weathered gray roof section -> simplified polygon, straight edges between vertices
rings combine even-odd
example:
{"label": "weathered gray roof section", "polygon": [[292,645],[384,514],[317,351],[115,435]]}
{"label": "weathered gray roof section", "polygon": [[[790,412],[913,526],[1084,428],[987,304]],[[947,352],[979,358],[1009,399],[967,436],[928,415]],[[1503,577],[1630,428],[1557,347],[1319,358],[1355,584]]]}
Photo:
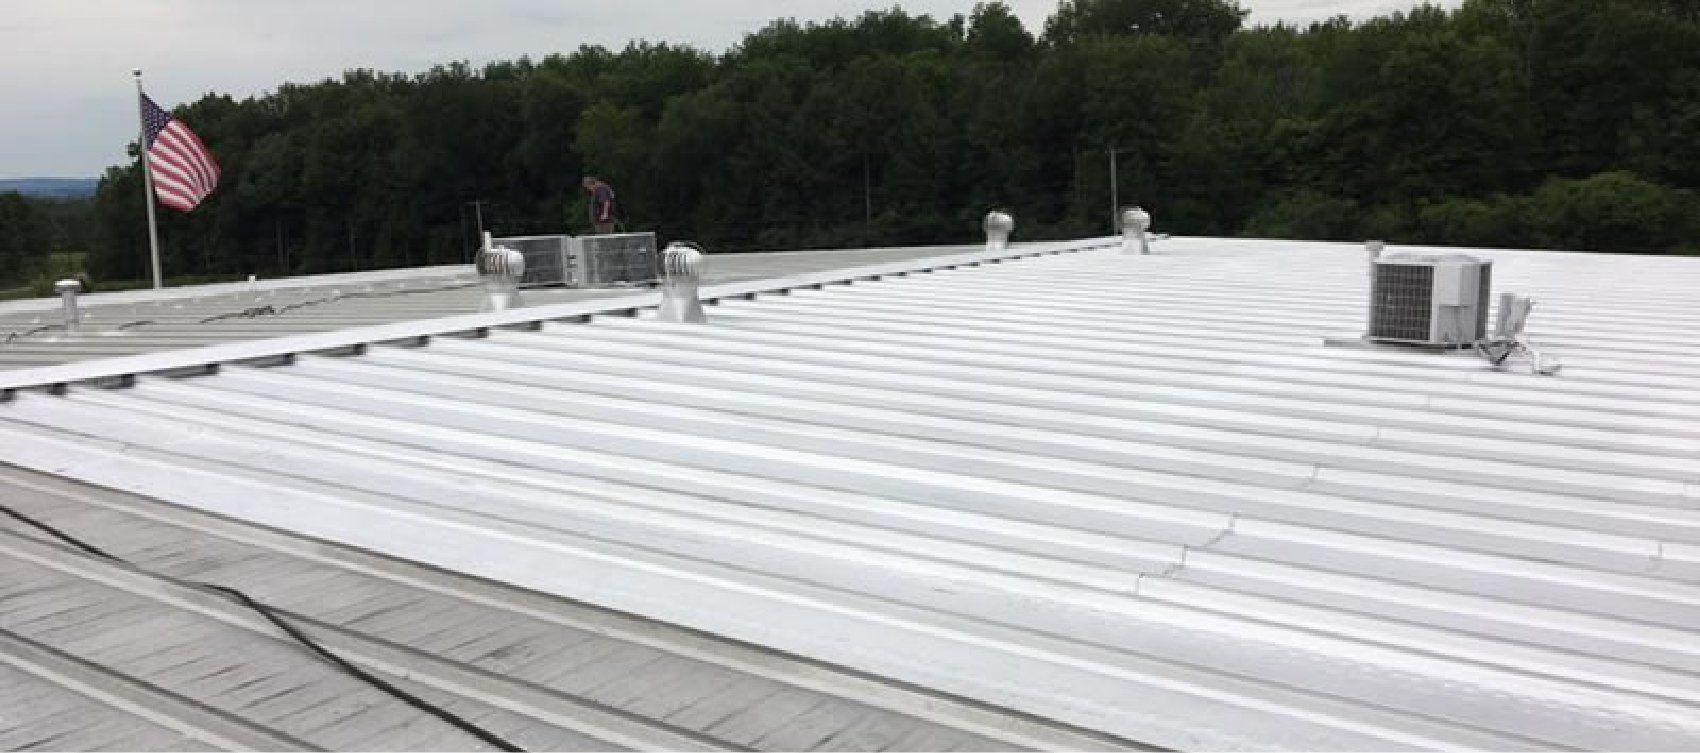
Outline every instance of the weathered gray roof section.
{"label": "weathered gray roof section", "polygon": [[1350,245],[1170,239],[1152,257],[1088,250],[743,300],[726,295],[702,327],[614,315],[406,348],[370,347],[359,359],[304,355],[279,368],[232,367],[193,381],[143,376],[133,389],[22,393],[0,408],[0,460],[671,622],[1146,743],[1183,748],[1418,749],[1700,749],[1700,429],[1699,260],[1493,251],[1498,285],[1537,298],[1530,338],[1567,363],[1558,378],[1494,372],[1473,356],[1323,348],[1322,339],[1361,330],[1366,296],[1363,252]]}
{"label": "weathered gray roof section", "polygon": [[60,685],[56,679],[46,679],[6,664],[0,664],[0,745],[7,750],[45,749],[80,750],[212,750],[209,743],[155,723],[139,714],[108,706]]}
{"label": "weathered gray roof section", "polygon": [[392,681],[526,748],[548,750],[664,749],[897,750],[1115,747],[1107,740],[686,630],[181,509],[148,499],[0,466],[0,492],[6,504],[139,565],[138,571],[75,552],[7,517],[0,521],[0,744],[7,749],[232,749],[483,750],[483,742],[335,670],[235,603],[154,575],[233,586],[284,612],[315,639]]}
{"label": "weathered gray roof section", "polygon": [[[78,333],[68,335],[62,328],[62,305],[58,298],[0,302],[0,370],[15,369],[296,334],[478,312],[485,299],[470,265],[456,265],[265,280],[254,283],[225,283],[155,290],[96,293],[80,297],[85,319]],[[945,246],[833,250],[714,256],[709,283],[769,278],[969,252],[974,248]],[[520,306],[536,306],[632,296],[633,288],[556,288],[528,288],[520,295]]]}

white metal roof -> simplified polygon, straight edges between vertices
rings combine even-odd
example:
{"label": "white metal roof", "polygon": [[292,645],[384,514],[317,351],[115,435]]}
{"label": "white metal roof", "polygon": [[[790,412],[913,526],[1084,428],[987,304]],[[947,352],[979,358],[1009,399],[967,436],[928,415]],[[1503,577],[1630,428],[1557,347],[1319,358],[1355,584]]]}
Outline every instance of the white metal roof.
{"label": "white metal roof", "polygon": [[[1324,348],[1321,340],[1361,329],[1366,296],[1363,252],[1346,244],[1171,239],[1152,256],[1125,256],[1092,243],[1047,248],[1072,252],[737,301],[723,285],[705,327],[614,316],[505,332],[517,320],[418,322],[276,345],[289,354],[475,329],[489,337],[364,350],[360,359],[304,355],[279,368],[231,367],[193,381],[144,377],[130,390],[72,389],[61,397],[22,391],[0,409],[1,461],[717,633],[1150,744],[1205,749],[1571,748],[1700,749],[1700,346],[1695,343],[1700,260],[1494,251],[1496,286],[1537,298],[1529,336],[1567,364],[1558,378],[1494,372],[1472,356]],[[108,365],[110,374],[139,374],[259,356],[246,348]],[[29,374],[33,384],[72,384],[97,377],[95,363]],[[582,311],[541,307],[537,319],[571,319]]]}
{"label": "white metal roof", "polygon": [[[291,335],[479,312],[487,299],[471,265],[450,265],[177,287],[167,289],[101,292],[78,296],[83,320],[77,333],[65,332],[62,301],[55,297],[0,302],[0,371]],[[895,247],[728,255],[716,255],[709,282],[768,278],[971,251],[969,247]],[[538,288],[524,290],[516,306],[535,306],[631,296],[633,288]]]}
{"label": "white metal roof", "polygon": [[0,749],[59,750],[487,750],[484,742],[338,671],[240,605],[185,584],[185,579],[237,588],[286,615],[292,624],[342,656],[524,748],[536,750],[907,750],[1116,749],[1116,744],[1096,736],[641,618],[437,570],[46,475],[0,466],[0,497],[6,506],[138,565],[133,569],[62,546],[45,532],[0,515]]}

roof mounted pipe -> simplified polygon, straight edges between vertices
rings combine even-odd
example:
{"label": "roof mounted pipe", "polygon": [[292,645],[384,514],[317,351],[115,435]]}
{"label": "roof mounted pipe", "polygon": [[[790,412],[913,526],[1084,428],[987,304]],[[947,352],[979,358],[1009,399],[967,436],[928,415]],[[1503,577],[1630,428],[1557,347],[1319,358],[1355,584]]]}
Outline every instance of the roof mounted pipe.
{"label": "roof mounted pipe", "polygon": [[523,279],[525,268],[524,255],[514,248],[494,245],[491,233],[485,232],[483,242],[483,249],[479,255],[477,267],[486,296],[482,311],[502,311],[522,305],[517,285]]}
{"label": "roof mounted pipe", "polygon": [[1534,300],[1511,293],[1502,293],[1499,300],[1499,311],[1493,335],[1476,342],[1477,352],[1489,361],[1493,368],[1503,370],[1516,356],[1526,361],[1531,374],[1550,376],[1559,373],[1563,364],[1555,357],[1545,355],[1529,342],[1524,331]]}
{"label": "roof mounted pipe", "polygon": [[986,250],[993,252],[1000,252],[1006,249],[1015,225],[1013,217],[1006,212],[999,210],[994,210],[986,214],[983,225],[987,237]]}
{"label": "roof mounted pipe", "polygon": [[1123,210],[1120,215],[1124,254],[1150,255],[1148,232],[1151,222],[1150,214],[1137,205]]}
{"label": "roof mounted pipe", "polygon": [[1386,243],[1381,240],[1365,240],[1364,247],[1366,258],[1366,277],[1368,281],[1367,289],[1369,296],[1369,302],[1366,308],[1366,332],[1373,330],[1375,325],[1375,300],[1374,283],[1376,271],[1376,263],[1381,257],[1385,250]]}
{"label": "roof mounted pipe", "polygon": [[660,321],[683,323],[704,323],[708,320],[700,301],[698,289],[702,274],[703,254],[694,244],[683,242],[672,242],[662,252],[663,290],[663,300],[657,315]]}
{"label": "roof mounted pipe", "polygon": [[82,318],[78,300],[78,294],[81,289],[81,282],[75,279],[63,279],[56,282],[54,287],[61,297],[63,304],[64,328],[69,334],[79,331]]}

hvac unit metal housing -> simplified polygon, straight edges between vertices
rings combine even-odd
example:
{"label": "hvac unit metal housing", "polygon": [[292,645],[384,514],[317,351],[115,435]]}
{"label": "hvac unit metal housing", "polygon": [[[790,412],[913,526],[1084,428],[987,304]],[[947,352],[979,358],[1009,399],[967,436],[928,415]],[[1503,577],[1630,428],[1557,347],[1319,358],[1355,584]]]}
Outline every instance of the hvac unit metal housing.
{"label": "hvac unit metal housing", "polygon": [[524,274],[519,283],[520,287],[561,286],[594,287],[630,283],[647,283],[659,278],[659,261],[655,233],[625,233],[590,236],[546,235],[494,238],[493,243],[518,250],[525,258]]}
{"label": "hvac unit metal housing", "polygon": [[1492,261],[1463,255],[1431,255],[1389,254],[1373,261],[1369,323],[1366,339],[1373,341],[1447,347],[1464,347],[1472,345],[1486,335],[1491,289]]}
{"label": "hvac unit metal housing", "polygon": [[539,235],[495,238],[494,245],[516,249],[524,258],[524,272],[518,283],[520,287],[535,287],[573,284],[572,259],[568,248],[572,237],[565,235]]}
{"label": "hvac unit metal housing", "polygon": [[659,278],[659,259],[654,232],[580,236],[570,240],[570,256],[574,264],[574,285],[592,287],[623,283],[640,283],[653,281]]}

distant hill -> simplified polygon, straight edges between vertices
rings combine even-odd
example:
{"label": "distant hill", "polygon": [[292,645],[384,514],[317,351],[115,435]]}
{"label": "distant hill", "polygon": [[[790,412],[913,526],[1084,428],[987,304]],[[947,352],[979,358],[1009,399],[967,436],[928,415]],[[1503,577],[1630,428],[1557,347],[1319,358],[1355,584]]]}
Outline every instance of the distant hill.
{"label": "distant hill", "polygon": [[17,179],[0,179],[0,193],[16,192],[26,196],[45,198],[88,198],[95,194],[98,180],[90,178],[21,178]]}

